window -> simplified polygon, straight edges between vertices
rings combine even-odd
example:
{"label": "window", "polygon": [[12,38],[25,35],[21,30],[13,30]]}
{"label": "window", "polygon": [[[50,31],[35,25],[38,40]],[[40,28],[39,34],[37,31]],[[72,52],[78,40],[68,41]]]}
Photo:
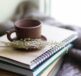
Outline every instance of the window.
{"label": "window", "polygon": [[40,3],[39,7],[40,5],[40,11],[46,14],[46,15],[50,15],[50,11],[49,13],[50,9],[50,0],[39,0],[39,5]]}
{"label": "window", "polygon": [[[47,2],[46,8],[45,12],[46,10],[46,14],[49,13],[48,16],[49,14],[52,18],[53,17],[58,21],[63,23],[64,24],[69,24],[74,25],[81,26],[81,0],[46,0],[50,3],[48,4]],[[48,9],[47,10],[47,8],[48,8]]]}

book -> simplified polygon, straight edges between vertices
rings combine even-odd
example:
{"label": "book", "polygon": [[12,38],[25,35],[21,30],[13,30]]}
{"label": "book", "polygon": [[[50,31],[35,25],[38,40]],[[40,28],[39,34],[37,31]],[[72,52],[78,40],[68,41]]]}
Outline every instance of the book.
{"label": "book", "polygon": [[[48,74],[50,74],[51,70],[55,69],[55,71],[53,72],[53,74],[58,72],[56,70],[58,70],[58,67],[60,67],[62,62],[62,58],[60,57],[57,60],[55,60],[55,62],[54,62],[51,65],[46,68],[45,71],[42,72],[40,75],[37,75],[37,76],[48,76]],[[9,76],[11,75],[12,76],[16,75],[16,76],[24,76],[22,74],[19,74],[11,71],[9,71],[8,70],[7,71],[4,69],[4,70],[0,71],[1,75],[7,75],[8,74]],[[12,68],[12,66],[8,66],[9,64],[6,63],[6,62],[0,61],[1,64],[0,65],[5,67],[5,68],[11,67]],[[5,65],[5,63],[7,64]],[[5,74],[2,74],[5,73]],[[6,71],[4,72],[4,71]],[[10,65],[11,65],[11,64]],[[7,65],[7,66],[6,65]],[[14,66],[13,67],[14,67]],[[3,68],[2,69],[3,69]],[[18,69],[17,70],[18,70]],[[30,74],[29,74],[30,75]],[[50,75],[51,76],[51,75]]]}
{"label": "book", "polygon": [[60,69],[61,67],[62,62],[63,61],[59,60],[61,62],[59,62],[53,67],[52,68],[50,72],[49,72],[47,76],[56,76],[56,75]]}
{"label": "book", "polygon": [[62,58],[64,57],[59,57],[59,58],[54,61],[56,62],[54,62],[49,66],[42,72],[41,72],[40,76],[55,76],[55,75],[58,71],[62,63],[63,59]]}
{"label": "book", "polygon": [[51,57],[39,66],[36,68],[32,70],[28,69],[25,67],[25,68],[15,65],[12,64],[4,61],[2,60],[0,60],[0,68],[3,69],[16,73],[21,75],[28,76],[38,76],[49,66],[53,63],[59,58],[61,58],[66,52],[67,54],[68,49],[72,47],[72,45],[70,44],[68,45],[64,48],[62,49],[57,53]]}
{"label": "book", "polygon": [[[7,46],[3,44],[3,46],[2,48],[2,44],[0,44],[1,48],[0,46],[0,60],[2,60],[10,63],[24,68],[28,68],[28,69],[32,70],[43,62],[47,59],[51,57],[49,56],[51,56],[56,53],[61,49],[73,41],[77,38],[77,33],[73,31],[68,30],[56,27],[47,25],[43,25],[42,28],[42,35],[44,35],[47,39],[47,41],[51,41],[59,43],[57,44],[55,43],[53,47],[52,47],[48,45],[46,46],[42,49],[37,51],[33,51],[33,50],[29,52],[25,51],[23,53],[21,49],[20,51],[15,50],[11,47],[5,47]],[[0,37],[0,41],[4,41],[9,42],[6,36],[6,35],[2,37]]]}

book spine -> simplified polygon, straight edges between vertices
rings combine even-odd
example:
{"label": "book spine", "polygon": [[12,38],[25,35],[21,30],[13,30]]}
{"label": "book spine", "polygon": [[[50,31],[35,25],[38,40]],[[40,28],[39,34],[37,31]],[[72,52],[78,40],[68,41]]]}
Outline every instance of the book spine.
{"label": "book spine", "polygon": [[48,50],[44,53],[31,62],[31,67],[30,65],[31,69],[33,69],[37,66],[41,64],[43,62],[54,54],[56,53],[64,47],[70,43],[78,37],[74,35],[73,35],[69,37],[60,43],[55,44],[52,48]]}

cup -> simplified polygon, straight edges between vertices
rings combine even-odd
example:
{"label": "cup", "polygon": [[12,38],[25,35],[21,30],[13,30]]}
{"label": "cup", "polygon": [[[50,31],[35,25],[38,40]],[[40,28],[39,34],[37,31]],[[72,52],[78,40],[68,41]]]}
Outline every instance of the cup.
{"label": "cup", "polygon": [[26,19],[23,19],[16,21],[14,27],[15,25],[15,29],[7,32],[7,36],[8,40],[12,41],[15,40],[15,38],[13,38],[12,39],[11,34],[15,32],[16,33],[16,40],[25,39],[26,38],[37,39],[41,37],[41,22],[40,21],[31,19],[32,20]]}

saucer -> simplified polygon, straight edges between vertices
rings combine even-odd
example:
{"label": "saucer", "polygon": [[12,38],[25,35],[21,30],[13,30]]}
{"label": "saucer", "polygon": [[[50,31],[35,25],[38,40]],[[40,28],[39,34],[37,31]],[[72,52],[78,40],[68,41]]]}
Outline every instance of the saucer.
{"label": "saucer", "polygon": [[[46,45],[47,38],[45,36],[41,35],[41,38],[38,39],[28,40],[28,41],[26,40],[26,41],[23,41],[23,40],[18,40],[18,39],[16,39],[13,41],[10,42],[10,47],[14,48],[14,49],[16,49],[16,50],[23,50],[26,51],[27,50],[28,51],[29,50],[29,51],[32,50],[33,51],[33,50],[37,50],[43,48]],[[25,44],[27,44],[26,46]],[[28,46],[30,47],[28,48]],[[30,45],[27,45],[30,44]],[[18,43],[16,44],[16,43]],[[22,47],[22,46],[24,46]],[[21,43],[20,42],[21,42]],[[22,45],[21,45],[22,44]],[[25,46],[25,47],[24,47]],[[27,48],[26,48],[27,47]]]}

